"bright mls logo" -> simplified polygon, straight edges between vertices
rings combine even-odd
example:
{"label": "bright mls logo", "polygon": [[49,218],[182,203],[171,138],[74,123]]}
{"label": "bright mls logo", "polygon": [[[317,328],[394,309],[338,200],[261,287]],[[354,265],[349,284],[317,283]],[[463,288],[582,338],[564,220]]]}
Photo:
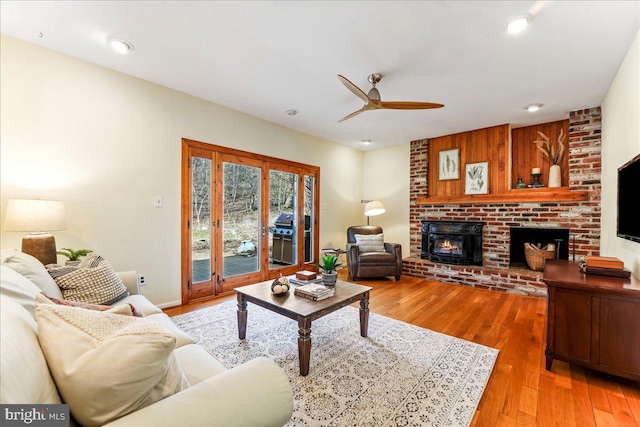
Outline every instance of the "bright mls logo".
{"label": "bright mls logo", "polygon": [[24,405],[4,405],[0,405],[2,426],[26,426],[24,425],[39,427],[68,427],[70,424],[69,407],[65,404],[56,404],[48,405],[44,404]]}

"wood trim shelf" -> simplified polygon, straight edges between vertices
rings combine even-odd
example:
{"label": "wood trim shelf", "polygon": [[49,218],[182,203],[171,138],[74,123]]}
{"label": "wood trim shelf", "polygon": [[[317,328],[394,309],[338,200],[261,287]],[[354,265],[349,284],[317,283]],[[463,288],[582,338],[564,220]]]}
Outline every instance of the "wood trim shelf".
{"label": "wood trim shelf", "polygon": [[588,193],[585,191],[570,191],[568,187],[562,187],[550,189],[545,187],[533,189],[529,188],[521,189],[513,189],[503,193],[472,195],[463,195],[441,196],[422,198],[416,199],[416,204],[421,205],[450,204],[472,204],[505,203],[536,202],[557,202],[584,201],[588,200]]}

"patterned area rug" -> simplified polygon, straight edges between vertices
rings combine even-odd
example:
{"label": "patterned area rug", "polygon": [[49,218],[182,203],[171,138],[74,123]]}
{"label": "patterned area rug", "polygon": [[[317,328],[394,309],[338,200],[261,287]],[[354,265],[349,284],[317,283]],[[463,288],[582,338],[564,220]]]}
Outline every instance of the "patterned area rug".
{"label": "patterned area rug", "polygon": [[249,303],[246,341],[237,337],[236,301],[229,301],[212,307],[174,317],[173,321],[230,368],[259,356],[265,356],[275,361],[288,375],[294,394],[294,412],[288,426],[469,426],[496,360],[498,350],[446,335],[371,313],[367,338],[360,337],[358,308],[348,306],[312,322],[312,350],[309,376],[299,376],[297,340],[297,322]]}

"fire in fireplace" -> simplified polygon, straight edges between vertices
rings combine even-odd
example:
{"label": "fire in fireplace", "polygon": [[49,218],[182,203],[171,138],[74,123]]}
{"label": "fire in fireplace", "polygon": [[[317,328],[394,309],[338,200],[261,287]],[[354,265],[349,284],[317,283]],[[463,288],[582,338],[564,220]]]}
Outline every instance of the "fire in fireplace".
{"label": "fire in fireplace", "polygon": [[463,265],[482,265],[482,229],[485,222],[478,222],[430,221],[422,221],[422,239],[421,258],[440,263]]}

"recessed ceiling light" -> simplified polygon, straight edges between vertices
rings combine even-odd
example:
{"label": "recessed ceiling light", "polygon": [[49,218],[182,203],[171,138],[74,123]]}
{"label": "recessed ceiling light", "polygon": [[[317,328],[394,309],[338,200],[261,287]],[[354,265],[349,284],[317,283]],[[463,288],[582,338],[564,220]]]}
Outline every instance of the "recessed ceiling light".
{"label": "recessed ceiling light", "polygon": [[135,49],[134,48],[133,44],[125,40],[120,38],[113,37],[109,38],[108,42],[112,49],[119,53],[125,54]]}
{"label": "recessed ceiling light", "polygon": [[373,142],[372,141],[371,139],[366,139],[361,141],[361,143],[364,145],[369,145]]}
{"label": "recessed ceiling light", "polygon": [[293,116],[297,115],[299,111],[295,109],[289,109],[291,110],[287,110],[286,112],[289,116]]}
{"label": "recessed ceiling light", "polygon": [[542,106],[542,104],[532,104],[528,106],[527,107],[527,111],[531,112],[535,112],[539,110]]}
{"label": "recessed ceiling light", "polygon": [[529,23],[529,18],[526,16],[523,16],[516,18],[510,22],[507,26],[507,31],[511,34],[516,34],[521,32],[525,30]]}

